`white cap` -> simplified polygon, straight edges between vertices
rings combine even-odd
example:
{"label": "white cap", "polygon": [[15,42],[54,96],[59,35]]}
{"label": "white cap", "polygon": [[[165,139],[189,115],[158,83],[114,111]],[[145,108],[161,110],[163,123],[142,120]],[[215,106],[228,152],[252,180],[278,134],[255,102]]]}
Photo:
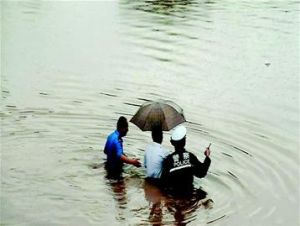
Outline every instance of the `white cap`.
{"label": "white cap", "polygon": [[186,129],[183,125],[178,125],[180,126],[175,127],[174,131],[173,131],[171,136],[171,140],[176,141],[178,141],[184,138],[186,135],[187,130]]}

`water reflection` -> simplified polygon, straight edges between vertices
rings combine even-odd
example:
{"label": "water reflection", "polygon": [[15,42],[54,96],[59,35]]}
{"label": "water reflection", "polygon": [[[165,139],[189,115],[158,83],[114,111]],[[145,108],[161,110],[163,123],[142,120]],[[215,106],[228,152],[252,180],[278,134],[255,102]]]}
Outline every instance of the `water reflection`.
{"label": "water reflection", "polygon": [[187,6],[192,3],[194,2],[190,0],[173,0],[175,1],[169,0],[147,0],[145,1],[126,1],[125,0],[124,5],[132,5],[134,9],[145,12],[159,14],[165,15],[169,15],[176,12],[176,13],[185,11],[189,8]]}
{"label": "water reflection", "polygon": [[[139,218],[139,223],[144,222],[154,226],[163,225],[186,225],[191,222],[194,221],[199,214],[200,208],[205,209],[212,208],[213,202],[206,194],[206,192],[200,189],[195,190],[192,196],[186,197],[175,197],[165,193],[157,186],[151,182],[148,181],[141,178],[126,178],[121,180],[107,180],[107,184],[109,185],[114,201],[115,199],[117,214],[116,219],[120,222],[129,222],[133,223],[130,218],[130,214],[135,212]],[[144,192],[144,197],[147,202],[147,206],[130,206],[134,199],[139,199],[139,193],[131,194],[133,187],[136,189],[142,189]],[[131,207],[131,213],[129,213],[128,211]],[[207,219],[201,219],[204,221]],[[140,187],[140,182],[142,183]]]}
{"label": "water reflection", "polygon": [[154,225],[161,225],[162,221],[162,209],[163,205],[162,203],[165,198],[163,194],[159,188],[152,183],[145,180],[144,185],[144,189],[145,197],[148,202],[150,206],[150,211],[148,219],[151,224]]}
{"label": "water reflection", "polygon": [[20,5],[23,10],[23,13],[26,14],[35,14],[39,11],[40,11],[42,7],[42,3],[38,1],[32,1],[26,0],[28,1],[24,1],[20,2]]}
{"label": "water reflection", "polygon": [[[64,222],[69,225],[105,225],[108,220],[116,216],[123,219],[110,224],[137,225],[141,222],[174,225],[174,221],[184,224],[197,218],[191,225],[250,225],[255,221],[262,225],[295,225],[299,220],[299,179],[297,175],[299,167],[299,116],[298,94],[299,50],[297,46],[299,38],[299,1],[235,1],[213,1],[197,0],[171,2],[138,0],[113,1],[80,3],[49,1],[3,1],[4,65],[2,98],[4,107],[1,114],[3,173],[1,199],[4,208],[0,210],[3,225],[17,225],[30,221],[31,225],[57,224]],[[105,174],[102,163],[93,172],[83,167],[93,159],[99,159],[99,144],[102,146],[114,118],[123,113],[132,114],[135,108],[130,104],[157,97],[168,98],[182,104],[189,119],[191,149],[197,150],[200,141],[213,141],[216,146],[213,166],[207,178],[200,182],[214,200],[214,208],[208,211],[203,210],[202,201],[191,203],[186,207],[168,197],[157,198],[156,191],[144,187],[141,177],[107,185],[105,180],[98,179]],[[132,129],[127,143],[132,155],[142,155],[140,149],[146,141],[147,136],[136,129]],[[65,201],[54,201],[52,193],[56,189]],[[74,222],[75,215],[86,215],[86,221],[82,223]],[[103,51],[107,45],[111,51]]]}
{"label": "water reflection", "polygon": [[179,198],[175,197],[168,197],[165,204],[169,212],[173,214],[175,222],[179,225],[185,225],[194,220],[195,220],[196,216],[196,210],[202,206],[206,209],[211,208],[212,208],[213,202],[210,198],[207,197],[206,192],[200,189],[196,189],[191,197],[183,197]]}
{"label": "water reflection", "polygon": [[213,201],[207,197],[207,193],[201,189],[195,189],[192,196],[186,197],[177,197],[171,196],[162,192],[156,185],[146,180],[145,179],[144,185],[145,199],[149,202],[150,210],[148,218],[149,222],[153,225],[162,225],[164,222],[162,217],[168,213],[170,213],[173,217],[176,225],[185,225],[194,220],[196,216],[195,212],[201,205],[205,208],[212,208]]}
{"label": "water reflection", "polygon": [[[207,35],[212,29],[212,25],[213,19],[211,15],[211,11],[215,6],[210,1],[206,2],[201,2],[190,0],[180,0],[170,1],[155,0],[151,1],[126,1],[120,3],[121,21],[123,27],[120,31],[121,35],[131,48],[131,50],[143,58],[149,63],[154,64],[162,74],[166,75],[180,72],[182,67],[191,69],[191,61],[187,60],[196,55],[198,51],[210,51],[209,47],[214,41],[208,38]],[[198,46],[201,39],[207,44]],[[199,32],[199,30],[206,31],[205,33]],[[154,60],[149,62],[149,59]]]}
{"label": "water reflection", "polygon": [[113,197],[117,204],[118,216],[118,220],[123,221],[127,220],[126,219],[126,215],[124,212],[124,211],[126,208],[127,200],[126,189],[126,185],[124,180],[122,179],[120,180],[108,180],[108,184],[109,184],[113,193]]}

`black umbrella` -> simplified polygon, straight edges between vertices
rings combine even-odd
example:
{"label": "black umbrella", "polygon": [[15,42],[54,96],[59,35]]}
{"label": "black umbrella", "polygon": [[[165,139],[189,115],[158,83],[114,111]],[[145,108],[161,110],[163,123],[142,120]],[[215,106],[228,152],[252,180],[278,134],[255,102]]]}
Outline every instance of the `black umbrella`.
{"label": "black umbrella", "polygon": [[183,109],[173,102],[166,100],[160,100],[156,101],[149,101],[140,106],[140,107],[136,113],[131,119],[130,121],[137,126],[143,131],[151,131],[154,126],[160,126],[163,131],[168,131],[180,124],[186,121],[183,113]]}

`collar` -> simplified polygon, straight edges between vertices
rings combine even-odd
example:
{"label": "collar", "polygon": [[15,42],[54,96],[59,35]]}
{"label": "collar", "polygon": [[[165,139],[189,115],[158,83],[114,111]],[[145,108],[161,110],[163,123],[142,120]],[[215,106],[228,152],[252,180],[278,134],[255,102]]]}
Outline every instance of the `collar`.
{"label": "collar", "polygon": [[181,153],[186,152],[185,148],[184,148],[180,150],[175,150],[175,153]]}
{"label": "collar", "polygon": [[162,148],[162,145],[160,143],[152,142],[152,147],[158,148]]}
{"label": "collar", "polygon": [[117,130],[115,130],[115,134],[117,135],[119,140],[122,141],[123,141],[122,137],[120,136],[120,132]]}
{"label": "collar", "polygon": [[152,142],[153,147],[154,146],[161,147],[161,144],[160,143]]}

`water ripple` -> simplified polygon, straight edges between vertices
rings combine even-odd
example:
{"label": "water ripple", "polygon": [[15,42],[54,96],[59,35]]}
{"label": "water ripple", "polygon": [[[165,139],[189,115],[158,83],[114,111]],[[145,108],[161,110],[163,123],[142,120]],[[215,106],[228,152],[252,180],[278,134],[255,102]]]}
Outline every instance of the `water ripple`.
{"label": "water ripple", "polygon": [[[151,224],[180,225],[250,225],[256,222],[260,225],[293,225],[298,221],[299,151],[298,62],[298,38],[299,16],[298,1],[266,1],[256,2],[245,0],[239,2],[208,0],[177,0],[173,1],[147,0],[143,1],[131,1],[58,3],[29,1],[3,4],[5,53],[5,63],[2,88],[1,131],[1,199],[7,208],[1,210],[4,224],[56,225],[65,222],[70,225],[96,225],[108,222],[112,225],[147,225]],[[195,179],[195,185],[208,193],[205,200],[177,200],[159,193],[155,188],[144,185],[144,171],[126,165],[123,182],[108,181],[105,176],[103,147],[108,134],[114,130],[119,116],[124,114],[129,120],[143,102],[157,99],[170,99],[183,107],[187,121],[187,148],[203,162],[205,148],[210,142],[212,163],[207,176],[202,179]],[[126,155],[142,159],[146,144],[151,141],[151,134],[140,130],[130,123],[129,132],[124,142]],[[164,133],[164,146],[169,150],[174,150],[169,141],[171,130]]]}

